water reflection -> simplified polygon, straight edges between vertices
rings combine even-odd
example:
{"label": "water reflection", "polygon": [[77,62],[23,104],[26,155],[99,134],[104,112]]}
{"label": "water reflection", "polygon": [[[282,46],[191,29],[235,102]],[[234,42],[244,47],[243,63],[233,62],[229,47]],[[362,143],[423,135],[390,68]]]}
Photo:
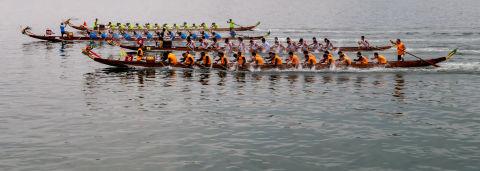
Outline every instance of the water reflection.
{"label": "water reflection", "polygon": [[405,80],[402,74],[395,74],[394,80],[395,79],[394,87],[394,91],[392,96],[396,99],[401,102],[404,102],[405,98],[403,90],[404,90],[405,84]]}
{"label": "water reflection", "polygon": [[203,85],[209,85],[210,73],[210,71],[208,70],[205,71],[199,74],[199,82]]}

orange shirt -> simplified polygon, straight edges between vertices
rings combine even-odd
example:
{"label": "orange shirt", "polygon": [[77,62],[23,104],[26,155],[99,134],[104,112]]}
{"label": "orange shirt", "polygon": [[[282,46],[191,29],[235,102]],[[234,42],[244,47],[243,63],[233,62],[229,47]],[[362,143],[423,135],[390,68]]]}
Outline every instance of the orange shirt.
{"label": "orange shirt", "polygon": [[184,64],[186,65],[190,65],[194,63],[194,59],[193,55],[189,54],[188,54],[185,60]]}
{"label": "orange shirt", "polygon": [[245,62],[245,57],[244,56],[240,56],[238,57],[237,58],[237,64],[243,65]]}
{"label": "orange shirt", "polygon": [[167,57],[167,59],[169,63],[174,65],[177,64],[177,59],[175,55],[176,54],[170,53],[169,53]]}
{"label": "orange shirt", "polygon": [[264,60],[261,56],[257,54],[254,58],[254,62],[258,65],[263,65],[264,64]]}
{"label": "orange shirt", "polygon": [[385,57],[381,55],[378,55],[378,57],[376,59],[379,64],[387,64],[387,61]]}
{"label": "orange shirt", "polygon": [[284,62],[282,60],[278,55],[274,55],[276,56],[272,59],[271,64],[276,65],[274,64],[280,65]]}
{"label": "orange shirt", "polygon": [[229,63],[228,59],[224,56],[220,57],[221,66],[222,65],[227,65]]}
{"label": "orange shirt", "polygon": [[308,54],[307,64],[311,65],[315,65],[317,63],[316,58],[313,54]]}
{"label": "orange shirt", "polygon": [[351,59],[346,55],[344,55],[343,59],[338,60],[343,64],[346,65],[351,65]]}
{"label": "orange shirt", "polygon": [[212,60],[209,55],[206,55],[202,57],[202,64],[205,65],[211,65],[211,62]]}
{"label": "orange shirt", "polygon": [[363,57],[359,60],[361,61],[357,61],[361,64],[368,64],[369,62],[367,57]]}
{"label": "orange shirt", "polygon": [[293,56],[289,58],[289,59],[293,65],[297,65],[300,64],[300,61],[297,55],[293,55]]}
{"label": "orange shirt", "polygon": [[405,53],[406,48],[404,44],[402,43],[404,42],[399,42],[401,43],[397,44],[397,54],[400,55],[404,55]]}

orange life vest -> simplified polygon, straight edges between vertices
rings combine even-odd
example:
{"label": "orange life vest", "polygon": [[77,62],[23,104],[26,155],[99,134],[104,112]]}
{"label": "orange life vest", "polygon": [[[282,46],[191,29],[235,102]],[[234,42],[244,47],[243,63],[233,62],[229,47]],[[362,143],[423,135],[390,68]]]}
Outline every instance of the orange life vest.
{"label": "orange life vest", "polygon": [[255,61],[257,65],[263,65],[264,64],[264,60],[261,56],[257,54],[254,58],[254,63]]}
{"label": "orange life vest", "polygon": [[310,65],[315,65],[317,63],[316,58],[313,54],[308,54],[307,64]]}
{"label": "orange life vest", "polygon": [[169,63],[174,65],[177,64],[177,59],[175,55],[176,54],[170,53],[169,53],[167,57],[167,59]]}
{"label": "orange life vest", "polygon": [[377,55],[379,56],[376,58],[378,63],[381,64],[387,64],[387,61],[385,57],[381,55]]}
{"label": "orange life vest", "polygon": [[187,54],[187,56],[184,63],[186,65],[190,65],[194,63],[194,59],[192,55],[191,54]]}
{"label": "orange life vest", "polygon": [[290,59],[290,60],[293,65],[297,65],[300,64],[300,61],[298,56],[297,55],[293,55]]}
{"label": "orange life vest", "polygon": [[405,53],[406,48],[404,44],[402,43],[404,42],[399,42],[401,43],[397,44],[397,54],[400,55],[404,55]]}
{"label": "orange life vest", "polygon": [[283,62],[281,58],[277,55],[274,55],[276,56],[272,59],[271,64],[276,65],[274,64],[278,65],[281,65]]}

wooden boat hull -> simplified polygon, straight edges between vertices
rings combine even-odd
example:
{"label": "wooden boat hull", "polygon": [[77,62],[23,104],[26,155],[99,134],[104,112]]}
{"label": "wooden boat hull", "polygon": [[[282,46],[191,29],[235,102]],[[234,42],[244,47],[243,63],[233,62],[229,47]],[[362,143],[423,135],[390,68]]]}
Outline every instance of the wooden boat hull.
{"label": "wooden boat hull", "polygon": [[[134,38],[130,39],[119,38],[121,39],[105,38],[98,38],[94,39],[86,36],[75,36],[71,37],[65,36],[49,36],[39,35],[35,34],[30,31],[30,27],[25,27],[27,28],[22,29],[22,34],[26,35],[33,38],[46,41],[55,42],[60,42],[81,41],[136,41],[138,40]],[[269,37],[270,33],[265,34],[267,35],[261,36],[243,36],[241,37],[245,40],[251,39],[258,40],[262,38]],[[156,37],[155,37],[151,39],[145,39],[145,41],[155,41],[160,40]],[[219,40],[223,40],[227,38],[234,40],[238,38],[239,37],[224,37],[226,38],[222,38]],[[184,40],[179,37],[175,39],[175,42],[186,41]]]}
{"label": "wooden boat hull", "polygon": [[[64,23],[73,28],[79,30],[93,30],[93,28],[89,27],[85,27],[82,25],[76,25],[72,23],[71,24],[71,19],[67,19]],[[235,31],[248,31],[252,30],[262,23],[260,22],[258,22],[254,25],[242,27],[236,27],[232,29]],[[159,31],[163,29],[159,28],[149,29],[143,28],[145,29],[126,29],[126,31],[147,31],[145,30],[152,31]],[[216,32],[225,31],[230,31],[230,28],[219,28],[215,29],[209,29],[209,31],[218,31]],[[176,29],[174,30],[181,31],[202,31],[203,29],[204,28],[199,28],[197,29]],[[107,28],[103,28],[101,29],[97,29],[102,31],[106,30],[110,30],[114,31],[119,30],[118,28],[114,29]]]}
{"label": "wooden boat hull", "polygon": [[335,50],[339,49],[337,50],[347,52],[366,51],[382,51],[392,48],[392,46],[379,46],[375,47],[366,47],[368,48],[362,47],[340,47],[334,48]]}
{"label": "wooden boat hull", "polygon": [[[279,70],[290,70],[301,69],[298,67],[286,64],[279,65],[275,66],[276,65],[267,64],[260,66],[255,66],[252,64],[247,64],[244,66],[239,67],[234,64],[230,64],[227,66],[216,64],[209,66],[196,65],[192,66],[188,66],[181,64],[174,65],[170,65],[163,61],[159,62],[132,61],[124,61],[120,60],[108,59],[103,58],[90,50],[83,49],[82,53],[86,55],[90,58],[97,62],[107,65],[116,67],[129,68],[135,67],[158,68],[170,66],[176,68],[191,68],[195,67],[202,68],[209,68],[225,70],[247,71],[256,70],[270,70],[274,69]],[[336,68],[358,68],[362,69],[375,68],[405,68],[422,67],[426,67],[445,61],[449,59],[455,54],[456,50],[451,52],[448,56],[430,59],[424,61],[420,60],[410,61],[391,61],[386,64],[378,64],[374,63],[364,64],[352,64],[348,66],[347,65],[339,64],[335,65]],[[331,68],[331,66],[324,64],[318,64],[311,66],[306,66],[302,68],[306,69],[305,68],[313,70],[322,70]]]}

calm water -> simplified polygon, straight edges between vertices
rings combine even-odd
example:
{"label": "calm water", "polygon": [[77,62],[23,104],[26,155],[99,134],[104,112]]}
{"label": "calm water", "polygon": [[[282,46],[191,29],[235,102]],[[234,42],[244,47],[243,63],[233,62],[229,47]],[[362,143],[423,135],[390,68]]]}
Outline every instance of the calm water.
{"label": "calm water", "polygon": [[[0,170],[425,170],[480,170],[480,92],[480,2],[473,0],[426,0],[384,1],[380,0],[272,1],[219,0],[205,1],[143,1],[139,3],[131,1],[21,1],[1,0],[0,43],[3,56],[0,81]],[[257,31],[245,34],[262,34],[271,29],[273,36],[298,38],[329,37],[336,45],[353,46],[359,36],[366,35],[374,45],[384,45],[388,39],[402,38],[411,52],[426,58],[443,56],[456,47],[460,48],[459,54],[436,69],[392,69],[305,71],[240,73],[215,71],[155,69],[149,70],[118,70],[96,63],[79,53],[84,43],[62,45],[37,41],[19,34],[20,26],[30,25],[39,34],[48,26],[58,31],[57,24],[66,17],[123,21],[193,22],[212,21],[222,23],[230,17],[245,25],[260,21],[264,22]],[[106,45],[97,49],[102,55],[117,54],[118,49]],[[394,50],[383,52],[392,60]]]}

